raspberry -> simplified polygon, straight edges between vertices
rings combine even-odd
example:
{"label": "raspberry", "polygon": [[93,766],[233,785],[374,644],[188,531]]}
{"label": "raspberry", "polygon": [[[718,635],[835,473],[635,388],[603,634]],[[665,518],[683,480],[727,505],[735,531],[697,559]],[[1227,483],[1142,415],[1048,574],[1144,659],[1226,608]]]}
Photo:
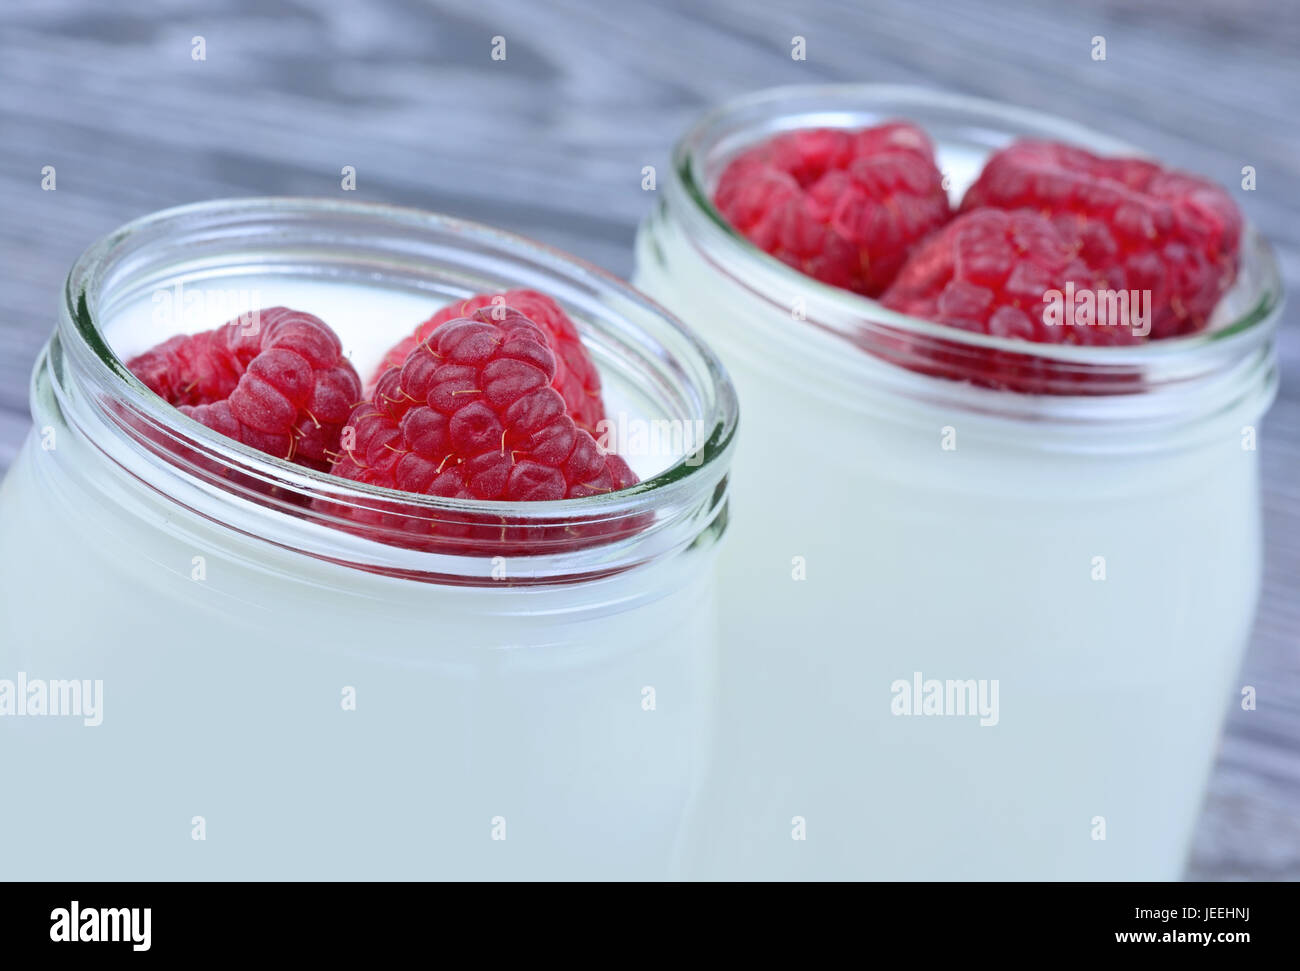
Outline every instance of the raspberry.
{"label": "raspberry", "polygon": [[[892,310],[966,330],[999,337],[1046,343],[1090,345],[1128,345],[1142,342],[1135,309],[1130,307],[1128,319],[1111,321],[1105,302],[1099,302],[1094,325],[1070,325],[1063,323],[1075,317],[1075,309],[1061,304],[1062,318],[1049,324],[1047,294],[1056,290],[1063,299],[1071,286],[1080,293],[1098,288],[1099,277],[1077,253],[1076,248],[1047,218],[1029,210],[979,209],[963,214],[918,247],[881,301]],[[981,385],[1039,393],[1102,393],[1100,387],[1065,387],[1069,382],[1088,384],[1088,379],[1025,354],[971,348],[944,341],[901,340],[904,363],[918,370],[947,377],[972,380]]]}
{"label": "raspberry", "polygon": [[913,246],[951,217],[950,206],[928,137],[918,128],[902,121],[853,132],[836,129],[810,129],[780,135],[738,156],[724,169],[713,200],[723,216],[756,246],[806,274],[824,282],[871,296],[879,296],[893,279]]}
{"label": "raspberry", "polygon": [[508,305],[544,329],[556,358],[555,376],[551,384],[564,399],[570,416],[578,426],[595,435],[600,421],[605,417],[598,371],[581,341],[576,326],[560,306],[548,296],[532,290],[518,289],[498,293],[480,294],[443,308],[419,326],[416,331],[389,350],[371,379],[372,388],[389,368],[402,366],[412,350],[439,327],[453,319],[467,316],[484,307],[494,306],[499,317]]}
{"label": "raspberry", "polygon": [[339,443],[340,432],[360,394],[360,381],[350,362],[345,359],[337,335],[322,321],[313,315],[276,306],[198,334],[175,336],[127,362],[127,367],[153,392],[207,427],[261,451],[319,471],[327,471]]}
{"label": "raspberry", "polygon": [[1046,293],[1073,284],[1080,292],[1099,286],[1098,275],[1078,255],[1075,245],[1046,218],[1028,210],[1009,212],[997,209],[981,209],[963,214],[919,246],[881,300],[890,309],[971,331],[1038,342],[1091,344],[1136,343],[1139,339],[1128,326],[1050,326],[1044,319]]}
{"label": "raspberry", "polygon": [[1205,327],[1220,297],[1234,281],[1243,219],[1229,195],[1221,187],[1192,175],[1165,169],[1150,161],[1132,158],[1102,158],[1072,146],[1042,141],[1019,141],[992,156],[962,202],[962,211],[988,206],[1007,209],[1032,208],[1048,216],[1085,261],[1101,276],[1103,289],[1151,291],[1151,337],[1158,338],[1192,333]]}
{"label": "raspberry", "polygon": [[437,325],[408,355],[400,368],[390,368],[379,378],[372,400],[357,406],[349,420],[356,439],[333,466],[334,475],[408,492],[465,499],[527,501],[572,498],[613,491],[634,484],[637,480],[622,458],[602,454],[593,437],[575,424],[554,384],[558,361],[542,328],[516,309],[478,308],[469,317],[454,318]]}

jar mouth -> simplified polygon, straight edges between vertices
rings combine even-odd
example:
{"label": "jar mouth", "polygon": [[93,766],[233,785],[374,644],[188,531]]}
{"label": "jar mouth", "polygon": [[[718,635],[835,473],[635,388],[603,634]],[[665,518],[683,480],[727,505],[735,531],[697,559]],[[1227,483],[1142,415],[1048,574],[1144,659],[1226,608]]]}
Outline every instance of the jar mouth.
{"label": "jar mouth", "polygon": [[[619,571],[691,544],[724,510],[726,476],[738,421],[737,397],[725,370],[709,348],[673,316],[621,279],[557,249],[493,228],[411,208],[320,199],[270,197],[210,201],[168,209],[133,221],[93,244],[75,263],[67,279],[63,312],[47,355],[55,398],[65,417],[127,470],[212,520],[295,551],[397,575],[473,581],[491,577],[484,562],[504,555],[519,564],[513,582],[552,582]],[[528,287],[549,294],[567,310],[607,380],[612,367],[626,380],[644,383],[652,420],[694,421],[693,447],[627,490],[572,499],[531,502],[464,500],[408,493],[348,480],[267,455],[210,430],[161,399],[131,374],[103,327],[123,303],[176,282],[221,280],[244,274],[299,277],[343,285],[392,286],[430,297],[424,316],[411,319],[406,332],[456,296]]]}
{"label": "jar mouth", "polygon": [[1013,390],[1052,395],[1130,395],[1207,376],[1270,343],[1283,302],[1281,278],[1270,246],[1250,224],[1245,225],[1241,245],[1241,267],[1235,284],[1221,300],[1209,327],[1198,333],[1124,346],[1089,346],[1041,343],[981,334],[894,311],[872,298],[815,280],[758,248],[732,226],[713,203],[713,191],[724,167],[740,150],[780,133],[814,127],[862,128],[892,120],[912,120],[932,137],[942,169],[954,168],[951,195],[958,201],[988,155],[1018,138],[1044,138],[1073,143],[1099,154],[1147,155],[1123,142],[1054,116],[997,102],[906,86],[880,85],[818,85],[768,89],[730,101],[706,114],[677,142],[669,195],[704,260],[789,317],[792,294],[803,300],[808,324],[851,341],[874,356],[911,372],[952,381],[973,380],[994,359],[1037,379]]}

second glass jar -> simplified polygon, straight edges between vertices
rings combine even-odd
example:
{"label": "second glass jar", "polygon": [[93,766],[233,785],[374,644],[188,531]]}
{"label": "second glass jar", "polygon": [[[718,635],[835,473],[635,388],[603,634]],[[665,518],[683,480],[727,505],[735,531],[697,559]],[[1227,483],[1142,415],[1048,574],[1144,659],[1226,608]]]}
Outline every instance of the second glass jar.
{"label": "second glass jar", "polygon": [[[635,282],[710,340],[734,376],[747,422],[737,459],[730,542],[720,566],[724,635],[719,770],[707,801],[713,825],[698,857],[703,875],[909,879],[1173,879],[1179,876],[1252,619],[1259,590],[1261,535],[1255,427],[1276,391],[1272,341],[1282,295],[1271,252],[1253,231],[1244,238],[1241,275],[1208,333],[1130,349],[1025,345],[961,332],[890,313],[874,301],[818,283],[758,250],[729,228],[710,200],[718,176],[736,151],[779,132],[828,125],[850,129],[907,118],[929,131],[957,200],[990,152],[1022,135],[1058,139],[1117,154],[1127,147],[1063,121],[991,103],[906,89],[847,86],[777,90],[741,99],[706,116],[679,143],[666,193],[639,233]],[[1006,353],[1061,381],[1045,395],[996,390],[971,381],[981,360]]]}

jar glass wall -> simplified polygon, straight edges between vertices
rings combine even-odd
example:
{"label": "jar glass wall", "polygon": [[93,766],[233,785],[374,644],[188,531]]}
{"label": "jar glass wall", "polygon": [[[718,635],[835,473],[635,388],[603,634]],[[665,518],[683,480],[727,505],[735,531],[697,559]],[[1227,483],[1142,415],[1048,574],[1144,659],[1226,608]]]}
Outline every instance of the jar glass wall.
{"label": "jar glass wall", "polygon": [[[88,250],[69,275],[66,306],[32,380],[33,431],[0,490],[0,670],[30,682],[102,682],[99,716],[0,718],[0,752],[11,778],[27,780],[27,797],[0,806],[10,877],[63,878],[661,876],[675,872],[680,832],[708,761],[715,632],[711,562],[724,527],[736,401],[725,373],[701,342],[633,289],[562,253],[482,226],[391,207],[284,199],[219,202],[166,211],[129,225]],[[395,494],[290,465],[213,434],[146,391],[121,362],[175,330],[203,330],[254,306],[281,303],[318,314],[336,329],[362,374],[433,309],[472,293],[522,287],[548,292],[570,312],[602,374],[609,414],[699,428],[698,449],[669,438],[627,454],[642,483],[623,492],[557,503],[479,503]],[[510,542],[420,548],[403,540],[411,525],[469,518],[509,523]],[[343,529],[347,507],[388,510],[404,529]]]}
{"label": "jar glass wall", "polygon": [[[1187,846],[1258,595],[1261,541],[1254,427],[1276,391],[1273,339],[1282,294],[1271,252],[1252,230],[1244,236],[1241,274],[1206,333],[1124,349],[1033,345],[968,333],[892,313],[872,300],[818,283],[764,253],[733,232],[710,202],[717,177],[736,152],[779,131],[825,126],[855,128],[908,118],[929,132],[956,201],[992,151],[1023,135],[1072,141],[1109,154],[1128,148],[1062,121],[996,104],[911,89],[849,86],[771,90],[726,105],[700,121],[677,146],[672,180],[639,234],[636,281],[714,345],[734,376],[747,422],[737,459],[730,542],[719,567],[725,627],[719,776],[707,802],[714,817],[739,820],[705,851],[703,872],[739,875],[896,878],[1177,878]],[[1005,360],[1038,379],[1029,392],[982,386],[979,369]],[[805,819],[807,842],[790,839],[793,816]]]}

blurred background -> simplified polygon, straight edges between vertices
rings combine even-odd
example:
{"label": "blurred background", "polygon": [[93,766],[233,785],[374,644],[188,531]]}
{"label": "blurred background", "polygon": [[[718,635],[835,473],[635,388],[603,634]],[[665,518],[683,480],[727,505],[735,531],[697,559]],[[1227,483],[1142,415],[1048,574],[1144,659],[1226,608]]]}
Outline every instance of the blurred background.
{"label": "blurred background", "polygon": [[[213,197],[276,194],[334,196],[418,206],[497,225],[552,243],[628,277],[635,228],[654,200],[641,186],[643,166],[666,167],[673,142],[704,108],[734,95],[771,85],[838,81],[904,83],[989,97],[1075,118],[1223,183],[1275,246],[1292,295],[1300,288],[1300,133],[1293,103],[1300,90],[1300,6],[1276,0],[1100,0],[1067,5],[1014,0],[972,3],[689,0],[656,5],[492,0],[456,3],[386,0],[354,3],[260,0],[107,4],[86,0],[5,0],[0,18],[0,468],[7,466],[28,427],[27,376],[51,328],[65,273],[82,248],[125,221],[161,208]],[[1281,333],[1282,391],[1262,430],[1268,560],[1260,616],[1240,681],[1258,690],[1258,709],[1231,714],[1186,875],[1199,879],[1300,879],[1300,340],[1291,308]],[[356,167],[356,192],[340,190],[343,166]],[[791,60],[793,36],[806,38],[806,61]],[[1257,190],[1241,191],[1242,168],[1256,169]],[[41,189],[45,166],[56,168],[56,191]],[[491,58],[494,37],[505,37],[505,60]],[[1091,59],[1096,36],[1106,40],[1106,60]]]}

